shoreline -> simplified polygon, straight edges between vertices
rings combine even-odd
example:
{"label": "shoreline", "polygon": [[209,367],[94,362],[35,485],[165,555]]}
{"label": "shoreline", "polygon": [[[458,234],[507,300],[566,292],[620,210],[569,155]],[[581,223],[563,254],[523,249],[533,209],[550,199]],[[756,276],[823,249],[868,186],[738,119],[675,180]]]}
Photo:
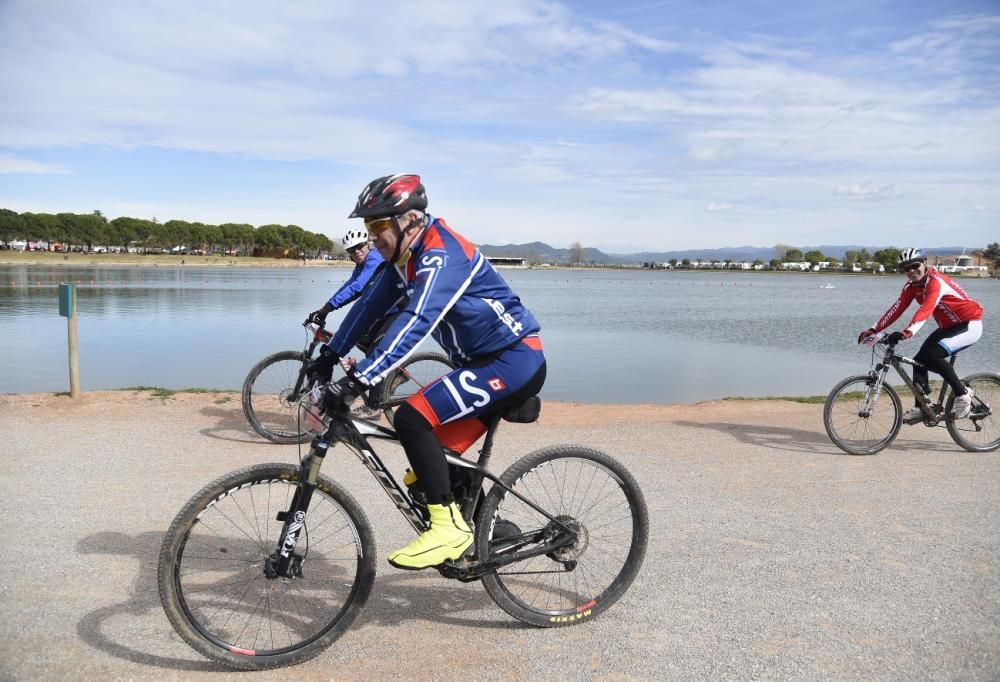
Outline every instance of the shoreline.
{"label": "shoreline", "polygon": [[[232,389],[215,389],[194,387],[177,389],[154,386],[134,386],[109,389],[82,390],[78,401],[71,398],[69,391],[41,391],[21,393],[0,393],[0,409],[7,403],[49,401],[63,399],[66,406],[104,401],[110,403],[119,402],[114,399],[126,396],[130,399],[144,394],[151,400],[167,401],[177,399],[190,401],[200,399],[224,403],[240,398],[241,391]],[[782,402],[801,404],[822,404],[826,396],[729,396],[689,402],[663,403],[595,403],[550,399],[543,399],[543,405],[555,405],[601,409],[633,409],[638,408],[651,409],[685,407],[722,403],[734,404],[743,403]]]}
{"label": "shoreline", "polygon": [[[353,268],[354,264],[351,260],[284,259],[247,256],[189,256],[122,254],[96,254],[0,251],[0,266],[41,266],[94,268],[111,267],[134,268],[141,267],[279,269]],[[653,269],[632,265],[605,264],[576,266],[562,265],[516,266],[495,265],[497,270],[574,271],[636,271],[691,275],[750,275],[777,274],[789,276],[836,277],[892,277],[895,273],[851,272],[831,270],[811,271],[777,270],[746,270],[705,268],[691,269]],[[950,275],[962,279],[992,279],[989,274],[960,274]]]}

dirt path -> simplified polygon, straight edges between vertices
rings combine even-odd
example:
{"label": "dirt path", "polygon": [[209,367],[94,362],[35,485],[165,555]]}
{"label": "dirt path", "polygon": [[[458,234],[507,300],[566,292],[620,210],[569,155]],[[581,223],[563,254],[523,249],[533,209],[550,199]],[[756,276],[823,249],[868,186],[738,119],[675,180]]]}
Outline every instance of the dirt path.
{"label": "dirt path", "polygon": [[[956,448],[943,429],[906,428],[892,448],[875,457],[846,457],[831,445],[822,429],[819,406],[775,401],[623,407],[547,403],[536,425],[503,425],[492,469],[503,470],[520,455],[546,445],[573,442],[604,449],[624,461],[643,485],[652,520],[649,554],[637,582],[619,604],[589,624],[558,630],[523,628],[494,606],[480,587],[392,569],[380,556],[410,538],[403,522],[354,457],[329,456],[324,472],[345,484],[367,508],[379,547],[378,577],[371,599],[356,625],[324,654],[291,670],[260,674],[267,679],[562,679],[995,679],[1000,666],[1000,454],[974,455]],[[161,610],[156,589],[156,556],[163,532],[186,499],[211,478],[249,463],[296,460],[296,447],[265,444],[247,430],[235,394],[183,394],[164,400],[139,392],[87,393],[79,403],[49,395],[0,396],[2,528],[9,563],[0,580],[0,679],[166,679],[237,678],[194,653],[175,635]],[[389,447],[386,459],[397,471],[405,466],[401,451]]]}

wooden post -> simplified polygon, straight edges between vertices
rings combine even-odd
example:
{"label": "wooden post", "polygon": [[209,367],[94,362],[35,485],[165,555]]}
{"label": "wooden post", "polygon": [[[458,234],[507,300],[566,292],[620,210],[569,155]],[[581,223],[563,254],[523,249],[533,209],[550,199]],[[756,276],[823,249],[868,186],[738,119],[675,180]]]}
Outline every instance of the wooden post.
{"label": "wooden post", "polygon": [[76,399],[80,397],[79,376],[76,304],[75,288],[74,284],[59,284],[59,311],[61,316],[67,317],[68,331],[68,354],[70,381],[70,397]]}
{"label": "wooden post", "polygon": [[76,399],[80,397],[78,355],[77,322],[77,317],[74,307],[74,312],[68,319],[68,351],[70,383],[70,394],[71,398]]}

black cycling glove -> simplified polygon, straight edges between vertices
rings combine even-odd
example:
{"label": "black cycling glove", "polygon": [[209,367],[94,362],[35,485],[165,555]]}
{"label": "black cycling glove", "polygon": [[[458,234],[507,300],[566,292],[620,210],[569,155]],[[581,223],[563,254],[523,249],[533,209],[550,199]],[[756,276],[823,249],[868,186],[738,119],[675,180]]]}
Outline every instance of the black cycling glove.
{"label": "black cycling glove", "polygon": [[316,324],[320,326],[324,326],[327,315],[335,308],[328,302],[319,309],[310,313],[306,320],[307,323]]}
{"label": "black cycling glove", "polygon": [[320,346],[320,355],[310,363],[307,369],[307,373],[309,377],[318,383],[328,383],[332,377],[333,370],[340,357],[328,346],[324,344]]}

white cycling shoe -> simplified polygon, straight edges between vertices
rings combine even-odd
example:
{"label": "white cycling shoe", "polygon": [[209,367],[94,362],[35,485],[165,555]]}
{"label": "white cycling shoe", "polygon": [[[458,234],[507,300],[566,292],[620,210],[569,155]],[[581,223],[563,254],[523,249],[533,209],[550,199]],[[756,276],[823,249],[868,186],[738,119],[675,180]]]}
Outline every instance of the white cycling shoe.
{"label": "white cycling shoe", "polygon": [[902,413],[901,420],[908,423],[910,422],[914,422],[922,420],[924,416],[923,412],[920,407],[914,407]]}
{"label": "white cycling shoe", "polygon": [[954,418],[959,419],[965,418],[970,414],[972,406],[973,392],[971,388],[967,388],[966,393],[956,397],[953,403],[953,414]]}

